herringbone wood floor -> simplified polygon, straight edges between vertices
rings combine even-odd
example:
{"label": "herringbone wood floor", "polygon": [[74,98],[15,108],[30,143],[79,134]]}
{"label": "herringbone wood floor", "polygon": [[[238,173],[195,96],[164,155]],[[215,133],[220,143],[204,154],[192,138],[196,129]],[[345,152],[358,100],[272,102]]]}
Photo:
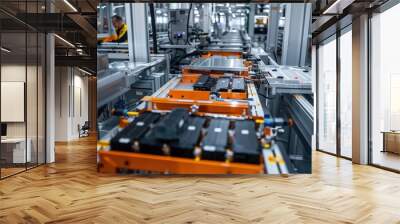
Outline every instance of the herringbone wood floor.
{"label": "herringbone wood floor", "polygon": [[270,176],[219,176],[176,177],[171,176],[143,177],[101,175],[96,172],[95,138],[67,144],[57,144],[57,163],[40,167],[22,174],[0,181],[0,223],[172,223],[375,223],[400,223],[400,175],[371,167],[352,165],[349,161],[340,159],[318,152],[314,153],[313,175],[297,175],[288,177]]}

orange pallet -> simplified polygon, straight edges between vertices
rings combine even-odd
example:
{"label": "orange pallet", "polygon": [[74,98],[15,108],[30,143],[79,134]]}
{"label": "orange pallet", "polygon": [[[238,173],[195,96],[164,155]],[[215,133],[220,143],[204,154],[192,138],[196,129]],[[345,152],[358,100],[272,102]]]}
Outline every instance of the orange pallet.
{"label": "orange pallet", "polygon": [[208,53],[202,55],[203,58],[208,58],[214,56],[222,56],[233,57],[242,58],[243,53],[239,51],[238,52],[234,52],[218,51],[211,51],[207,52]]}
{"label": "orange pallet", "polygon": [[264,169],[263,164],[248,164],[229,162],[224,162],[204,160],[198,160],[194,159],[165,156],[147,154],[130,152],[110,151],[101,150],[98,152],[100,161],[98,167],[99,171],[103,173],[116,173],[118,169],[140,170],[176,174],[258,174],[263,173]]}
{"label": "orange pallet", "polygon": [[244,115],[250,117],[250,112],[248,103],[244,102],[228,101],[220,101],[200,100],[178,99],[166,98],[162,98],[146,96],[146,97],[142,98],[142,101],[147,102],[147,110],[172,110],[176,108],[186,108],[190,109],[194,105],[198,106],[198,110],[199,114],[208,113],[212,113],[229,115],[238,116],[242,116]]}

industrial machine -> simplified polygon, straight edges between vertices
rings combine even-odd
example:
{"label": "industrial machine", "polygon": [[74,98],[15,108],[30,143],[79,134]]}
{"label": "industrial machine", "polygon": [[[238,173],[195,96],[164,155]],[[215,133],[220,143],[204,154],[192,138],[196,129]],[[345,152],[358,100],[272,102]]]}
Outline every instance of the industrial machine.
{"label": "industrial machine", "polygon": [[[214,174],[278,174],[311,173],[311,141],[313,122],[313,104],[310,69],[306,68],[280,65],[260,47],[252,47],[252,40],[244,29],[231,29],[217,35],[201,32],[190,22],[194,12],[190,3],[190,8],[168,9],[168,44],[164,40],[157,45],[162,51],[163,55],[150,55],[151,61],[146,63],[128,61],[127,50],[132,49],[124,45],[104,44],[97,51],[108,56],[109,63],[100,73],[98,84],[99,97],[98,101],[99,121],[98,168],[100,172],[113,173]],[[153,31],[152,35],[158,35]]]}
{"label": "industrial machine", "polygon": [[280,119],[265,117],[262,104],[260,103],[254,83],[250,79],[251,63],[242,59],[219,56],[212,56],[207,58],[199,58],[190,65],[183,67],[181,75],[173,78],[153,94],[142,98],[143,102],[132,111],[117,113],[121,116],[120,125],[121,131],[116,131],[102,139],[99,149],[99,170],[105,172],[116,172],[137,170],[166,173],[266,173],[275,174],[290,173],[293,169],[285,152],[281,151],[274,139],[283,127],[292,125],[290,119]]}
{"label": "industrial machine", "polygon": [[[145,95],[150,95],[156,91],[170,79],[169,74],[169,65],[168,58],[164,55],[151,55],[150,62],[132,62],[116,59],[114,54],[98,54],[97,97],[98,121],[99,139],[106,135],[119,122],[117,118],[113,116],[112,112],[115,108],[122,109],[133,109],[138,101]],[[111,64],[109,60],[111,57]]]}
{"label": "industrial machine", "polygon": [[171,44],[178,44],[176,45],[182,44],[184,45],[189,43],[189,32],[188,34],[189,28],[189,16],[190,10],[188,9],[171,9],[173,10],[169,10],[169,23],[168,21],[169,29],[169,36]]}

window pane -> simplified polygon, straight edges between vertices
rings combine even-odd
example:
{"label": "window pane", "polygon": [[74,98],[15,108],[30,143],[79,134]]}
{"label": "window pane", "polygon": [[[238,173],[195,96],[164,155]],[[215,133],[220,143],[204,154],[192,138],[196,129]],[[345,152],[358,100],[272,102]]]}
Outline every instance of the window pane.
{"label": "window pane", "polygon": [[326,151],[332,153],[336,153],[336,39],[323,45],[320,45],[318,49],[318,94],[319,92],[318,101],[318,117],[319,121],[318,130],[318,146],[320,150]]}
{"label": "window pane", "polygon": [[28,42],[28,52],[27,75],[27,79],[26,83],[27,87],[27,138],[30,145],[30,162],[28,163],[28,167],[33,167],[37,165],[37,160],[38,156],[37,149],[37,76],[38,72],[37,68],[38,58],[37,53],[38,37],[36,32],[30,32],[27,34]]}
{"label": "window pane", "polygon": [[341,151],[341,155],[347,157],[352,158],[352,32],[350,31],[340,36],[340,67],[341,71],[340,76],[340,109],[341,131],[341,145],[340,149]]}
{"label": "window pane", "polygon": [[45,93],[45,71],[44,67],[45,67],[46,54],[45,49],[46,40],[44,34],[40,33],[39,36],[39,51],[38,55],[39,59],[38,70],[38,122],[38,164],[42,164],[45,163],[45,113],[45,98],[46,100]]}
{"label": "window pane", "polygon": [[[27,70],[26,61],[26,32],[9,32],[1,34],[1,47],[8,50],[1,50],[1,109],[2,136],[1,143],[1,170],[2,178],[25,170],[26,162],[30,162],[31,157],[29,147],[27,151],[26,136],[25,103],[26,79]],[[28,147],[30,145],[28,140]]]}
{"label": "window pane", "polygon": [[[399,109],[400,81],[400,70],[398,56],[400,49],[400,45],[398,41],[400,38],[400,34],[397,29],[392,28],[397,27],[400,20],[400,3],[392,8],[380,14],[374,15],[371,20],[372,32],[372,56],[372,78],[371,82],[372,90],[371,109],[372,123],[371,127],[373,148],[372,153],[372,163],[398,170],[400,170],[400,113]],[[388,132],[385,136],[382,132]]]}

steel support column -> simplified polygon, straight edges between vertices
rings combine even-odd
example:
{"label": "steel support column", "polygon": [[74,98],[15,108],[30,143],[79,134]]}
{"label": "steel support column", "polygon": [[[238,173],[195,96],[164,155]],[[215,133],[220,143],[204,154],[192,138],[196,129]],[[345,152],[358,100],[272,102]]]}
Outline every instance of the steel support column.
{"label": "steel support column", "polygon": [[[51,163],[55,162],[55,101],[55,38],[53,33],[48,33],[50,34],[46,34],[46,70],[45,74],[46,80],[46,138],[46,163]],[[47,3],[47,7],[51,13],[55,10],[51,3]]]}
{"label": "steel support column", "polygon": [[203,6],[202,10],[200,10],[200,18],[202,18],[202,20],[200,20],[201,27],[203,30],[203,32],[208,33],[210,31],[211,21],[211,3],[204,3]]}
{"label": "steel support column", "polygon": [[269,52],[275,52],[275,56],[276,54],[277,48],[277,44],[279,29],[280,10],[280,6],[281,4],[276,3],[272,3],[270,7],[270,14],[268,22],[268,29],[266,47],[266,51]]}
{"label": "steel support column", "polygon": [[283,43],[282,56],[282,64],[286,65],[299,66],[305,66],[308,49],[308,42],[310,34],[311,16],[311,3],[303,3],[301,4],[286,4],[286,18],[285,23]]}
{"label": "steel support column", "polygon": [[353,19],[352,28],[352,82],[352,156],[353,163],[362,164],[368,164],[368,88],[368,15],[365,14]]}
{"label": "steel support column", "polygon": [[256,8],[256,3],[255,5],[254,3],[250,5],[250,9],[248,25],[248,34],[253,40],[254,38],[254,28],[255,22],[254,20]]}
{"label": "steel support column", "polygon": [[149,62],[150,60],[149,50],[148,35],[149,34],[148,30],[148,26],[147,19],[148,21],[147,10],[147,3],[125,3],[126,17],[126,22],[128,26],[128,38],[129,60],[132,62],[136,61],[137,62]]}

